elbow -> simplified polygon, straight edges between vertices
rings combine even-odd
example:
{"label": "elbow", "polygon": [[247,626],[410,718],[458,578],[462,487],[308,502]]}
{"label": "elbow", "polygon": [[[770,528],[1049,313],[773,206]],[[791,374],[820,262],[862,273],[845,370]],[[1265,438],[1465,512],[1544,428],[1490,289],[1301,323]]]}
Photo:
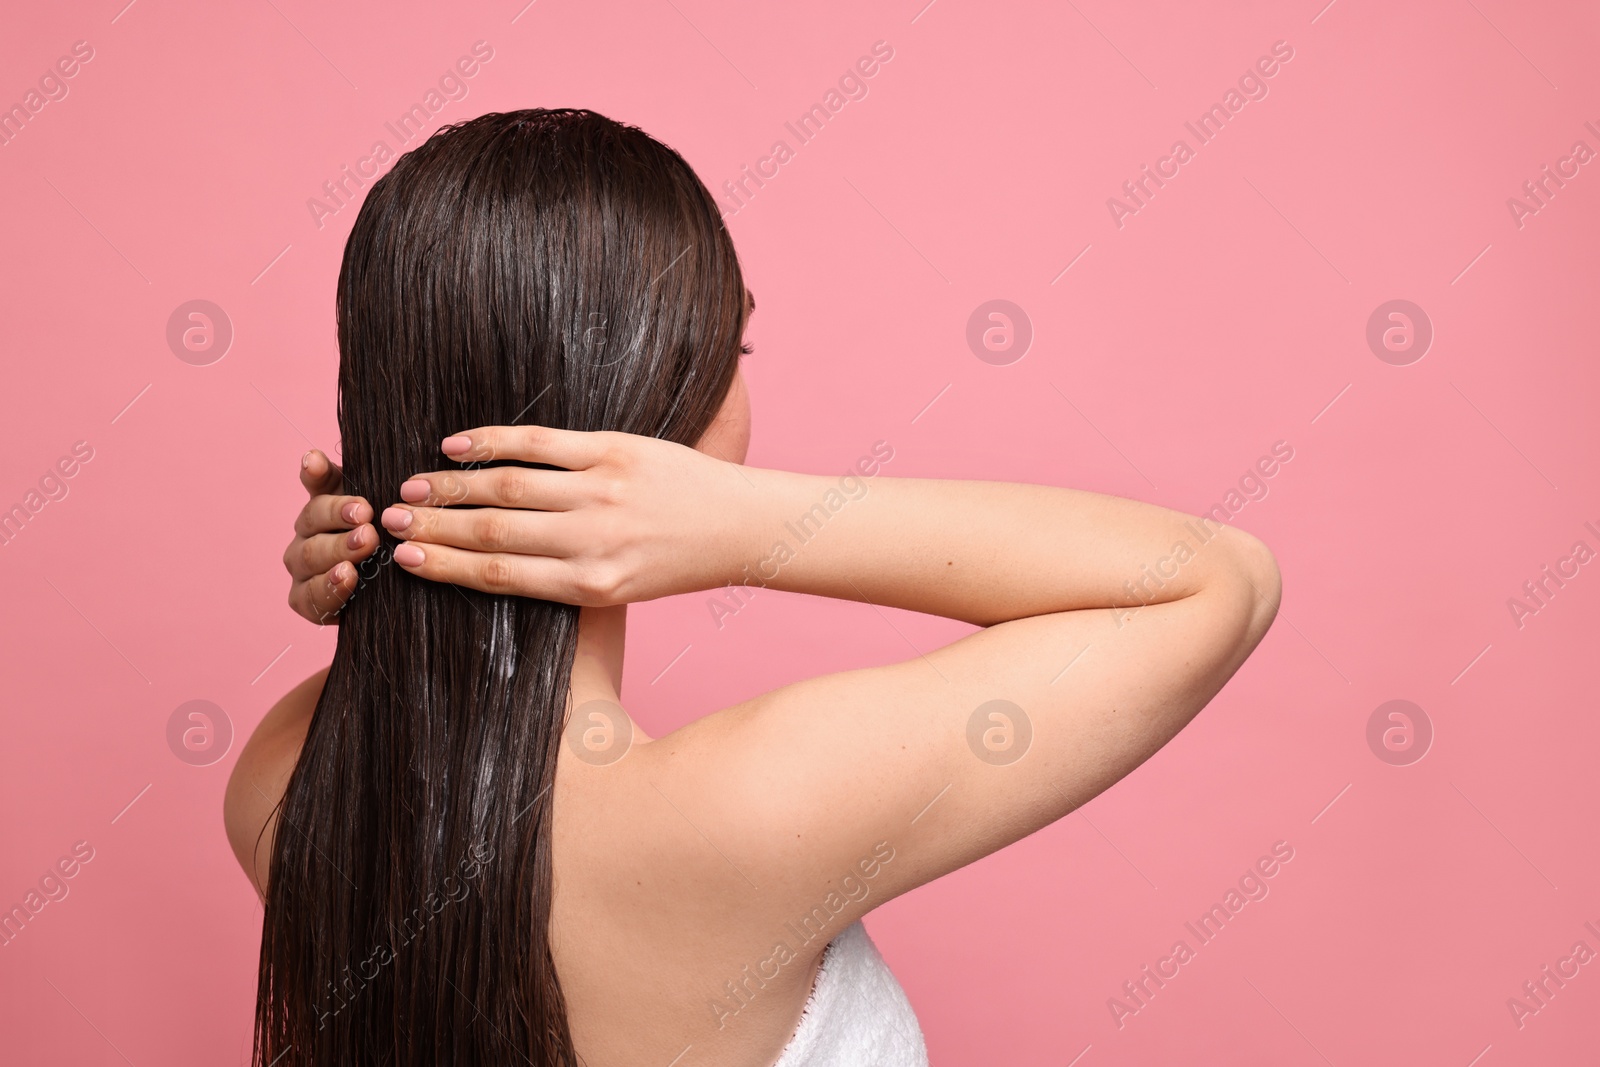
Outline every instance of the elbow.
{"label": "elbow", "polygon": [[1258,643],[1269,630],[1278,612],[1282,594],[1282,580],[1280,568],[1274,554],[1262,540],[1244,533],[1241,538],[1239,574],[1249,591],[1251,604],[1249,628],[1252,644]]}
{"label": "elbow", "polygon": [[1281,599],[1282,585],[1281,573],[1275,556],[1265,543],[1258,538],[1236,527],[1225,527],[1223,535],[1213,542],[1226,550],[1210,580],[1219,587],[1226,590],[1227,612],[1236,625],[1239,643],[1252,650],[1264,638],[1276,617]]}

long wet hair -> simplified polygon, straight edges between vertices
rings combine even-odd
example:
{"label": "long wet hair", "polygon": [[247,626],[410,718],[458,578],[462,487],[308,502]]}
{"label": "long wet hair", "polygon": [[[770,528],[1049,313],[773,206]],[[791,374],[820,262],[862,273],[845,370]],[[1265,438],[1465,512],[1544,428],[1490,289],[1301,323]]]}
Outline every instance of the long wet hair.
{"label": "long wet hair", "polygon": [[[387,562],[395,542],[379,528],[382,542],[341,618],[337,651],[280,808],[267,890],[258,980],[254,1057],[259,1067],[577,1063],[550,945],[552,788],[568,708],[579,608],[430,582]],[[711,195],[679,154],[638,130],[589,111],[561,109],[485,115],[437,132],[371,187],[347,242],[338,284],[339,416],[346,486],[382,509],[410,474],[454,466],[438,450],[441,438],[476,426],[520,424],[630,432],[693,445],[710,425],[736,373],[747,297],[733,246]]]}

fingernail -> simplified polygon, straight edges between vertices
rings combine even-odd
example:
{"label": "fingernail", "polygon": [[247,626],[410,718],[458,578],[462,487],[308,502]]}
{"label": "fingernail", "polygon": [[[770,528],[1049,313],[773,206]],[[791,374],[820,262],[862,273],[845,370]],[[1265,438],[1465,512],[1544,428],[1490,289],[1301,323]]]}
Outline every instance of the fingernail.
{"label": "fingernail", "polygon": [[365,539],[365,535],[364,528],[360,527],[351,531],[347,537],[347,547],[353,550],[361,547]]}
{"label": "fingernail", "polygon": [[420,479],[411,479],[401,484],[400,494],[403,500],[410,503],[419,503],[426,500],[431,490],[430,482]]}
{"label": "fingernail", "polygon": [[403,566],[413,567],[422,564],[425,558],[423,551],[414,544],[408,543],[397,546],[394,551],[393,557],[396,562]]}
{"label": "fingernail", "polygon": [[350,501],[345,504],[341,510],[341,514],[343,518],[347,523],[354,524],[359,521],[357,517],[359,505],[354,501]]}
{"label": "fingernail", "polygon": [[309,468],[312,451],[308,450],[302,455],[302,468],[307,469]]}
{"label": "fingernail", "polygon": [[469,451],[472,447],[472,441],[470,437],[462,435],[453,435],[442,440],[441,451],[447,455],[457,455]]}
{"label": "fingernail", "polygon": [[328,583],[330,590],[336,591],[345,578],[345,564],[342,562],[333,566],[328,575]]}
{"label": "fingernail", "polygon": [[382,514],[381,519],[383,525],[389,530],[398,532],[406,530],[412,524],[413,516],[409,510],[389,506]]}

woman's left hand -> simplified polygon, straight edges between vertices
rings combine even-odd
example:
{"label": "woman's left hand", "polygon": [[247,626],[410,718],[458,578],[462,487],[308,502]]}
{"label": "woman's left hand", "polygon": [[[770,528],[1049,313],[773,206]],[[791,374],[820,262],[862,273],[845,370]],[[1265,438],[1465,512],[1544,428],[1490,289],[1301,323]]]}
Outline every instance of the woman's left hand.
{"label": "woman's left hand", "polygon": [[299,615],[317,624],[337,624],[339,612],[357,588],[357,565],[371,555],[380,541],[370,522],[373,517],[371,505],[362,497],[341,495],[343,487],[342,469],[317,448],[304,453],[300,474],[301,483],[311,497],[295,521],[294,536],[282,558],[291,579],[288,604]]}

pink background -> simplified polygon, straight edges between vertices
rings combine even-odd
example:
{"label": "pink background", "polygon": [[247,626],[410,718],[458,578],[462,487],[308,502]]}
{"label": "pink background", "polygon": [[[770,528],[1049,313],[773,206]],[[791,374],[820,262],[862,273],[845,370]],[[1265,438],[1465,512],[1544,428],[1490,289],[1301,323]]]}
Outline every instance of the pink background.
{"label": "pink background", "polygon": [[[1600,164],[1590,163],[1520,229],[1505,202],[1600,124],[1595,8],[1574,3],[1065,4],[646,3],[353,4],[108,2],[10,6],[0,18],[0,103],[18,100],[78,40],[95,55],[0,153],[6,213],[2,507],[10,508],[80,439],[95,453],[0,553],[5,720],[0,755],[0,907],[10,908],[80,839],[95,856],[0,954],[0,1057],[15,1063],[245,1063],[260,913],[221,833],[221,791],[242,740],[282,692],[329,661],[334,638],[288,613],[280,557],[302,495],[293,475],[302,450],[335,447],[333,285],[354,206],[316,226],[305,202],[369,147],[479,39],[495,53],[432,124],[526,106],[590,106],[677,146],[714,190],[784,138],[796,154],[730,221],[759,307],[748,371],[758,418],[752,464],[838,472],[882,438],[896,448],[885,474],[1047,481],[1205,511],[1281,439],[1295,452],[1235,520],[1275,549],[1284,573],[1283,612],[1255,657],[1194,724],[1121,786],[1027,841],[874,912],[867,923],[919,1012],[936,1064],[1573,1064],[1600,1039],[1600,964],[1589,964],[1519,1029],[1506,1002],[1600,923],[1594,699],[1600,564],[1589,564],[1519,629],[1506,601],[1600,525],[1594,320]],[[652,733],[798,676],[903,658],[964,632],[949,622],[764,592],[718,630],[702,596],[636,607],[626,683],[631,707]],[[1296,850],[1269,888],[1119,1029],[1107,1004],[1279,840]],[[1119,229],[1105,204],[1245,72],[1282,39],[1295,54],[1222,132]],[[165,740],[172,710],[194,698],[220,704],[237,730],[230,752],[209,767],[181,763]],[[1408,367],[1381,362],[1364,339],[1369,314],[1391,298],[1415,301],[1434,323],[1432,349]],[[1024,358],[1003,367],[977,360],[964,339],[973,309],[996,297],[1022,306],[1036,334]],[[1365,740],[1369,715],[1391,698],[1418,703],[1435,728],[1431,751],[1408,767],[1381,762]],[[173,309],[194,298],[218,303],[236,332],[226,357],[205,367],[179,361],[164,336]],[[880,39],[895,54],[809,145],[784,130]]]}

